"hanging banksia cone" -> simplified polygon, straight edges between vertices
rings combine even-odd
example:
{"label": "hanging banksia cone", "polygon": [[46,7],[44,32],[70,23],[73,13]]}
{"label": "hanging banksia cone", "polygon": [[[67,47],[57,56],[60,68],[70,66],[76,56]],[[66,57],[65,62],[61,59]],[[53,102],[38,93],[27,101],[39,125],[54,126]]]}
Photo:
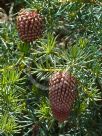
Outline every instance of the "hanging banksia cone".
{"label": "hanging banksia cone", "polygon": [[23,10],[25,9],[21,10],[18,14],[17,19],[17,27],[19,35],[19,37],[20,37],[22,41],[27,42],[31,42],[37,39],[42,36],[43,30],[43,20],[42,16],[35,11],[31,10],[33,11]]}
{"label": "hanging banksia cone", "polygon": [[52,112],[55,118],[60,122],[61,122],[65,121],[68,117],[68,115],[69,115],[76,97],[76,81],[74,77],[69,74],[65,72],[57,72],[55,73],[54,73],[49,82],[49,96]]}

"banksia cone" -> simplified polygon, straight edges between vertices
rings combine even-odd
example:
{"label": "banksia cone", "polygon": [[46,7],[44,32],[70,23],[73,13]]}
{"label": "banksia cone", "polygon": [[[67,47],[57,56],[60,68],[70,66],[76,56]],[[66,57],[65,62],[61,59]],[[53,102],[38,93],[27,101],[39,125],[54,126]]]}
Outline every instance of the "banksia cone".
{"label": "banksia cone", "polygon": [[52,112],[55,118],[60,122],[61,122],[65,121],[68,117],[68,115],[69,115],[76,97],[76,81],[74,77],[69,74],[65,72],[56,72],[51,78],[49,82],[49,96]]}
{"label": "banksia cone", "polygon": [[43,19],[40,14],[39,15],[36,11],[32,11],[22,10],[18,13],[17,20],[17,27],[19,35],[19,37],[20,37],[22,41],[27,42],[31,42],[39,38],[40,37],[41,37],[43,30]]}

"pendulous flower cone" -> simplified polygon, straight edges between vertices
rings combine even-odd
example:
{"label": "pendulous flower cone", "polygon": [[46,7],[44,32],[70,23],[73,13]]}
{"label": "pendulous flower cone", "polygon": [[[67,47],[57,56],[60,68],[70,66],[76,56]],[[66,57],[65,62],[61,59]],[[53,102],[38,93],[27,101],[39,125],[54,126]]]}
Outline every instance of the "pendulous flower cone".
{"label": "pendulous flower cone", "polygon": [[19,36],[20,37],[22,41],[26,42],[30,42],[34,41],[42,36],[44,23],[43,21],[43,17],[39,14],[38,15],[37,11],[32,11],[34,10],[29,11],[25,9],[23,9],[18,13],[17,20],[17,28]]}
{"label": "pendulous flower cone", "polygon": [[49,98],[52,111],[53,114],[56,119],[61,123],[68,119],[70,113],[74,102],[77,95],[76,90],[76,80],[74,76],[72,76],[66,72],[57,72],[53,74],[49,81]]}

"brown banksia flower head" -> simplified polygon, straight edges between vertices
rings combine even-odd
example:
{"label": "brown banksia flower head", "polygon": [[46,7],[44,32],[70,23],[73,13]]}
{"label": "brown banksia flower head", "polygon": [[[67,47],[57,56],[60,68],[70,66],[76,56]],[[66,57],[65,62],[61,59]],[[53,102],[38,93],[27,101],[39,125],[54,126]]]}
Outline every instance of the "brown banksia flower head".
{"label": "brown banksia flower head", "polygon": [[32,132],[33,130],[32,136],[38,136],[40,126],[36,125],[33,125],[32,128]]}
{"label": "brown banksia flower head", "polygon": [[76,81],[75,77],[74,77],[69,74],[65,72],[57,72],[55,73],[54,73],[50,79],[49,84],[49,96],[52,112],[55,118],[60,122],[61,122],[65,121],[68,117],[68,115],[69,115],[72,108],[72,106],[75,100],[77,94],[76,91]]}
{"label": "brown banksia flower head", "polygon": [[43,22],[44,20],[42,16],[38,13],[36,12],[38,11],[31,10],[31,11],[24,9],[23,9],[18,13],[17,20],[17,26],[19,37],[20,37],[22,41],[27,42],[31,42],[41,37],[43,32],[43,25],[44,27],[43,23],[44,24]]}

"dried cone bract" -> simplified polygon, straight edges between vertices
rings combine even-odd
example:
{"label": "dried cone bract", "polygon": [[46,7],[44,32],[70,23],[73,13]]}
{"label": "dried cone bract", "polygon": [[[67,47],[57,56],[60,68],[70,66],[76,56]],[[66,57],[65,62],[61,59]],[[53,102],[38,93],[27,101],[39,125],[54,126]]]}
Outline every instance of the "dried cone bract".
{"label": "dried cone bract", "polygon": [[65,121],[68,117],[68,115],[69,115],[76,97],[76,79],[72,76],[69,74],[65,72],[57,72],[55,73],[54,73],[49,82],[49,96],[52,112],[55,118],[60,122],[61,122]]}
{"label": "dried cone bract", "polygon": [[17,20],[17,27],[19,35],[19,37],[20,37],[22,41],[27,42],[31,42],[37,39],[42,36],[43,28],[43,20],[42,16],[35,11],[22,10],[18,13]]}

